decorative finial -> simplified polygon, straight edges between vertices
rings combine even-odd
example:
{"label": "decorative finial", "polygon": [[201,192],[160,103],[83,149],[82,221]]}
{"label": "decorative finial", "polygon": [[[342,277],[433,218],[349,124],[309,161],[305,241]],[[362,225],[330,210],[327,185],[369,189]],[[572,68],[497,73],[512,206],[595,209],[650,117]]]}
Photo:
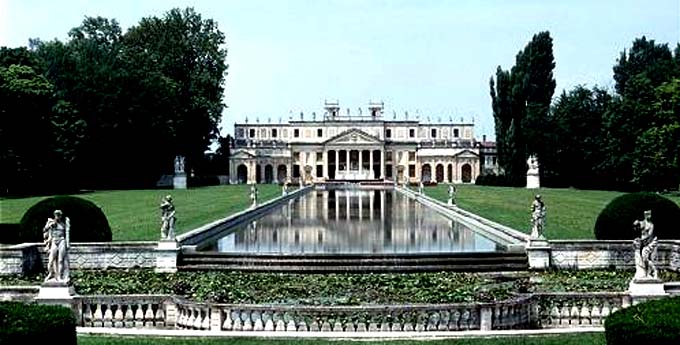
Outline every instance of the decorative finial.
{"label": "decorative finial", "polygon": [[247,124],[249,121],[247,115],[245,118],[245,123]]}
{"label": "decorative finial", "polygon": [[303,121],[304,115],[302,111],[300,113],[300,121]]}
{"label": "decorative finial", "polygon": [[396,120],[397,114],[396,116],[396,111],[393,110],[393,120]]}

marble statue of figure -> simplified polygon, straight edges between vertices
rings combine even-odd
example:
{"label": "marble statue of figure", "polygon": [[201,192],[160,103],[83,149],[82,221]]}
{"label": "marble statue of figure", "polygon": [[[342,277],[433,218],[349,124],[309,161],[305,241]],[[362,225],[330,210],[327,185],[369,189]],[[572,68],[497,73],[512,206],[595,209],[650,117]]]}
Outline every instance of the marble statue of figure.
{"label": "marble statue of figure", "polygon": [[452,184],[450,184],[448,188],[448,205],[455,205],[456,187]]}
{"label": "marble statue of figure", "polygon": [[283,182],[282,189],[282,195],[284,196],[288,194],[288,181],[287,179]]}
{"label": "marble statue of figure", "polygon": [[70,247],[70,219],[63,216],[62,210],[55,210],[53,214],[55,218],[48,218],[47,222],[43,229],[43,235],[46,252],[48,253],[47,275],[45,282],[51,281],[62,282],[69,282],[69,262],[68,251]]}
{"label": "marble statue of figure", "polygon": [[393,119],[396,120],[397,114],[396,116],[396,111],[393,110]]}
{"label": "marble statue of figure", "polygon": [[546,212],[546,206],[542,200],[540,195],[536,195],[534,200],[531,206],[531,220],[532,224],[531,237],[533,239],[544,239],[544,235]]}
{"label": "marble statue of figure", "polygon": [[419,194],[423,194],[424,190],[424,184],[421,179],[419,184],[419,188],[418,190]]}
{"label": "marble statue of figure", "polygon": [[304,119],[304,115],[302,111],[300,113],[300,121],[303,121]]}
{"label": "marble statue of figure", "polygon": [[250,190],[250,195],[251,203],[252,207],[256,207],[258,203],[258,196],[259,192],[255,184],[252,184]]}
{"label": "marble statue of figure", "polygon": [[658,244],[657,239],[653,232],[654,226],[651,220],[651,210],[646,210],[644,213],[644,220],[635,220],[633,224],[634,229],[640,232],[640,237],[634,239],[635,259],[635,265],[636,269],[634,279],[658,279],[658,273],[653,260],[654,255]]}
{"label": "marble statue of figure", "polygon": [[166,195],[161,202],[160,206],[161,216],[161,240],[175,240],[175,232],[176,214],[175,207],[171,195]]}
{"label": "marble statue of figure", "polygon": [[538,162],[536,157],[532,155],[532,156],[529,157],[527,161],[528,169],[527,174],[534,173],[536,173],[536,175],[539,171],[539,167]]}
{"label": "marble statue of figure", "polygon": [[184,167],[184,162],[185,160],[183,156],[177,156],[176,155],[174,164],[175,168],[175,174],[181,174],[185,172]]}
{"label": "marble statue of figure", "polygon": [[316,114],[314,111],[312,114],[312,120],[315,121],[316,121]]}

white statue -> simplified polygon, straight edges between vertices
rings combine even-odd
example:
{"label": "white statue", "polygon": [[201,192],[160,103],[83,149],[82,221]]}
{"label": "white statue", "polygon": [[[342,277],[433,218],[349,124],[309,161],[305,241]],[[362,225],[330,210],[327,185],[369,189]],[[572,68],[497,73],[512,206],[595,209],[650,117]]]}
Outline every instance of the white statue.
{"label": "white statue", "polygon": [[183,174],[185,173],[184,166],[185,159],[183,156],[179,156],[179,155],[175,157],[174,165],[175,169],[175,174]]}
{"label": "white statue", "polygon": [[175,240],[175,232],[176,214],[174,205],[172,199],[171,195],[166,195],[162,201],[160,205],[161,217],[161,240]]}
{"label": "white statue", "polygon": [[421,179],[419,184],[418,191],[419,194],[423,194],[424,192],[424,184]]}
{"label": "white statue", "polygon": [[250,190],[251,207],[256,207],[258,204],[258,194],[259,192],[255,184],[252,184]]}
{"label": "white statue", "polygon": [[448,205],[454,205],[456,204],[455,200],[456,192],[456,187],[452,184],[450,184],[448,188]]}
{"label": "white statue", "polygon": [[532,155],[528,158],[527,162],[528,168],[526,176],[527,180],[526,188],[531,189],[535,189],[540,188],[540,182],[539,165],[538,161],[536,157]]}
{"label": "white statue", "polygon": [[287,179],[283,182],[282,191],[282,196],[286,196],[288,193],[288,179]]}
{"label": "white statue", "polygon": [[657,244],[657,239],[653,232],[654,228],[653,224],[651,221],[651,209],[644,212],[644,220],[635,220],[633,226],[636,231],[640,231],[640,236],[633,241],[635,252],[635,265],[636,269],[634,279],[658,279],[658,273],[653,261],[658,243]]}
{"label": "white statue", "polygon": [[48,257],[47,275],[45,282],[51,281],[62,282],[69,282],[69,262],[68,251],[70,247],[70,218],[64,217],[61,210],[54,210],[54,218],[48,218],[47,222],[43,229],[43,235],[45,247]]}
{"label": "white statue", "polygon": [[538,174],[539,172],[539,168],[538,161],[536,157],[532,155],[527,160],[528,169],[527,174],[529,174],[533,173]]}
{"label": "white statue", "polygon": [[531,238],[534,239],[544,239],[544,234],[546,214],[547,209],[544,203],[541,198],[541,196],[537,194],[531,206],[531,223],[532,221]]}

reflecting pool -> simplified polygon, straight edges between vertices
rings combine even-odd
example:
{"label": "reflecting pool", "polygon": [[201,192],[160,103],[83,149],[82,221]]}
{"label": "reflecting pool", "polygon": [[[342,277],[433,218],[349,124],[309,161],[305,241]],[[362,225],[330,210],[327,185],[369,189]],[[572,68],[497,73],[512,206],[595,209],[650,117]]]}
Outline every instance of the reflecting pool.
{"label": "reflecting pool", "polygon": [[434,210],[393,190],[322,190],[312,191],[272,211],[255,221],[230,230],[225,235],[201,250],[234,253],[267,253],[290,254],[312,253],[357,254],[424,253],[483,252],[503,250],[501,246],[464,226],[443,216]]}

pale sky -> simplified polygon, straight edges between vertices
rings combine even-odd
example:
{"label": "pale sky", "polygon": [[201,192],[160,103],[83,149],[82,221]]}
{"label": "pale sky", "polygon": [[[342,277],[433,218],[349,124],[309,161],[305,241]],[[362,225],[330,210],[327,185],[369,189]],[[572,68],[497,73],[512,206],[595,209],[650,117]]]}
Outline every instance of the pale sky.
{"label": "pale sky", "polygon": [[500,63],[505,70],[512,66],[516,54],[538,31],[549,30],[553,39],[556,67],[554,73],[557,83],[555,98],[563,90],[579,84],[604,86],[613,89],[612,67],[621,51],[642,35],[673,47],[680,39],[680,0],[610,1],[577,0],[567,1],[442,1],[351,0],[335,1],[288,0],[156,1],[124,0],[108,1],[0,0],[0,46],[26,46],[29,38],[65,40],[70,29],[81,24],[85,16],[100,16],[117,19],[124,31],[143,17],[162,14],[173,7],[194,7],[203,17],[215,19],[227,38],[229,66],[224,100],[228,107],[223,111],[222,134],[233,133],[233,123],[260,118],[260,122],[286,120],[291,109],[297,119],[301,110],[308,120],[313,110],[321,116],[324,99],[339,99],[343,114],[350,107],[352,114],[372,100],[383,100],[386,106],[385,117],[391,120],[393,109],[401,118],[406,110],[412,117],[418,109],[423,117],[431,113],[433,118],[475,120],[477,138],[485,134],[493,138],[493,122],[488,82]]}

